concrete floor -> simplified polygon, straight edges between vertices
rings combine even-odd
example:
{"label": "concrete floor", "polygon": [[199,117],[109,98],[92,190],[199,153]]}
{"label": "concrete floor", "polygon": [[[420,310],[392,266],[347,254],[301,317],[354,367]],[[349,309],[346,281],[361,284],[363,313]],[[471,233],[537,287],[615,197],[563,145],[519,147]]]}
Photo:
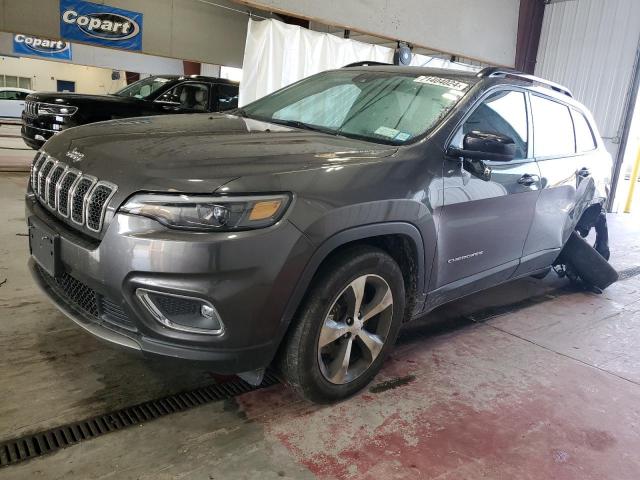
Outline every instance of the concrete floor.
{"label": "concrete floor", "polygon": [[20,124],[9,124],[0,122],[0,172],[13,172],[28,171],[28,170],[36,152],[25,144],[20,135]]}
{"label": "concrete floor", "polygon": [[[28,462],[0,469],[0,479],[44,478],[241,479],[261,478],[382,479],[405,478],[454,479],[640,479],[640,276],[630,276],[607,289],[603,295],[571,291],[563,281],[550,274],[545,280],[524,279],[457,301],[406,327],[392,355],[371,389],[338,405],[320,407],[307,404],[279,385],[112,433]],[[210,372],[181,366],[149,363],[102,344],[76,328],[46,301],[33,284],[26,271],[27,243],[21,198],[27,181],[25,174],[0,176],[0,283],[0,327],[0,441],[215,381]],[[621,271],[640,265],[640,223],[636,217],[611,216],[613,264]],[[384,382],[400,378],[405,380],[390,390]]]}

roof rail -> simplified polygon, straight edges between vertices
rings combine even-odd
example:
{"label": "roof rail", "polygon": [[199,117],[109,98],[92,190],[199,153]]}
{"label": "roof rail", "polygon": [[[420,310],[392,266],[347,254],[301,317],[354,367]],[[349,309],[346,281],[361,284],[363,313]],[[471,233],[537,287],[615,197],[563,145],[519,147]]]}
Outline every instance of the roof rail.
{"label": "roof rail", "polygon": [[480,71],[477,75],[480,78],[511,77],[510,78],[519,79],[543,86],[573,98],[572,92],[566,87],[562,85],[528,74],[522,72],[514,69],[501,67],[487,67]]}
{"label": "roof rail", "polygon": [[393,64],[389,63],[374,61],[360,61],[348,64],[341,68],[359,67],[362,66],[375,66],[384,65],[388,66]]}

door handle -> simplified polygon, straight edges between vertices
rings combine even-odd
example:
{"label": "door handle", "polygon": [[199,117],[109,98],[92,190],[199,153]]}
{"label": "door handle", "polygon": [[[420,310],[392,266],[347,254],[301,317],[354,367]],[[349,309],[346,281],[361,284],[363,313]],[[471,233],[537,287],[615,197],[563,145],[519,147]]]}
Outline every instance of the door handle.
{"label": "door handle", "polygon": [[518,179],[517,183],[521,185],[528,186],[530,186],[540,181],[540,177],[538,175],[532,174],[524,174]]}
{"label": "door handle", "polygon": [[577,171],[577,175],[584,178],[590,176],[590,171],[588,168],[584,167]]}

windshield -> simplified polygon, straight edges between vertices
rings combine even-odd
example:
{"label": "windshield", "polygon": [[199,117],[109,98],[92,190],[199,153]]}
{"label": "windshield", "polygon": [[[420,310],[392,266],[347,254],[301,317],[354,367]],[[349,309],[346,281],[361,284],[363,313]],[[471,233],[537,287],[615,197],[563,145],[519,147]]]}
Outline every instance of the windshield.
{"label": "windshield", "polygon": [[427,131],[462,97],[469,87],[468,83],[440,76],[418,75],[414,73],[352,70],[345,69],[317,74],[247,105],[238,112],[246,117],[302,128],[306,128],[386,144],[403,144]]}
{"label": "windshield", "polygon": [[133,97],[141,99],[147,99],[155,92],[165,84],[173,79],[168,78],[153,76],[155,77],[149,77],[138,81],[122,89],[114,94],[115,95],[123,97]]}

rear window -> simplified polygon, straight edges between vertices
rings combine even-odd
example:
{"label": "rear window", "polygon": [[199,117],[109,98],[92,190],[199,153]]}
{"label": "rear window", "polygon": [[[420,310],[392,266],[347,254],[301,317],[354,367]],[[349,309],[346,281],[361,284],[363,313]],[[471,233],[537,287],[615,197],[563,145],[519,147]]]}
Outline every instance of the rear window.
{"label": "rear window", "polygon": [[596,142],[591,127],[583,114],[573,109],[571,111],[573,117],[576,140],[576,146],[577,152],[585,152],[593,150],[596,148]]}
{"label": "rear window", "polygon": [[536,157],[556,157],[573,154],[575,153],[575,141],[573,123],[569,108],[563,104],[535,95],[531,95],[531,99],[534,129],[534,153]]}

